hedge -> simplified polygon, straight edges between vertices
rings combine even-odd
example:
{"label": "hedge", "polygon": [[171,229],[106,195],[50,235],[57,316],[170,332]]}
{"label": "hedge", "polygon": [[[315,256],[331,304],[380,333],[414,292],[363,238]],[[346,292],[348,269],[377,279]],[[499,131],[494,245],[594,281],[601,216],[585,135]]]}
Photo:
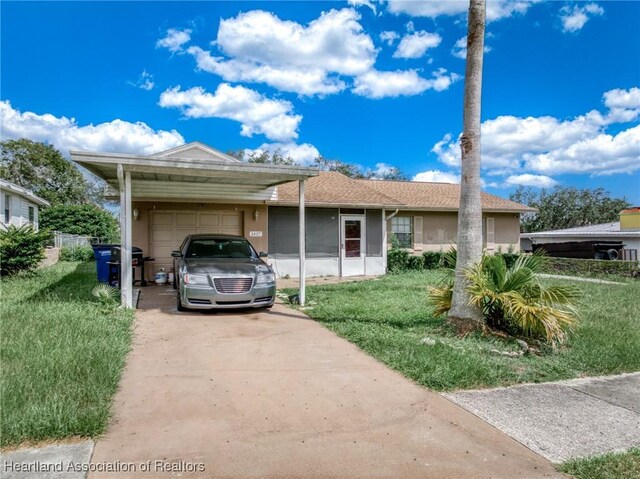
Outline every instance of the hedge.
{"label": "hedge", "polygon": [[[639,263],[633,261],[584,259],[548,257],[546,264],[542,267],[542,272],[550,274],[558,274],[593,277],[611,275],[634,277],[640,276]],[[407,249],[393,248],[388,251],[387,266],[388,273],[397,273],[414,270],[428,270],[446,267],[445,260],[446,252],[438,251],[428,251],[419,256],[412,256]],[[499,253],[505,260],[507,267],[511,267],[520,255],[515,253]]]}
{"label": "hedge", "polygon": [[543,273],[554,274],[563,274],[568,275],[594,277],[606,275],[614,275],[632,277],[637,276],[640,272],[640,267],[638,261],[607,260],[589,259],[567,258],[549,257],[543,268]]}

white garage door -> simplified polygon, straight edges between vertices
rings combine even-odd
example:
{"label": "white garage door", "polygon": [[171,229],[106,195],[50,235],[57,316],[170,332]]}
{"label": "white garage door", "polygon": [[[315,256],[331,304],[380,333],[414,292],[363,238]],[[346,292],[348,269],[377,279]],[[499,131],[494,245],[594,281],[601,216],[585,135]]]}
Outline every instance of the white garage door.
{"label": "white garage door", "polygon": [[243,235],[243,213],[234,211],[207,210],[199,211],[186,211],[152,211],[150,221],[150,240],[151,256],[155,258],[154,271],[164,267],[167,272],[172,266],[171,252],[178,249],[187,235],[197,233],[205,233]]}

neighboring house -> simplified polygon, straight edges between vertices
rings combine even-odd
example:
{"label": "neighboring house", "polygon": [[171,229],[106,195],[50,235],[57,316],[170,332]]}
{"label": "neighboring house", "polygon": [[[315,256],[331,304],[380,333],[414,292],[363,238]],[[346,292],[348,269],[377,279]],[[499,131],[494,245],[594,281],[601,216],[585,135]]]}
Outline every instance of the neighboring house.
{"label": "neighboring house", "polygon": [[[131,185],[132,243],[156,259],[149,278],[160,268],[168,269],[172,266],[171,251],[177,249],[187,234],[205,232],[244,235],[258,251],[268,252],[269,260],[279,275],[299,276],[299,181],[304,181],[306,276],[331,275],[376,275],[384,273],[391,231],[416,255],[424,251],[446,249],[455,242],[457,231],[457,212],[460,186],[447,184],[356,180],[335,172],[320,172],[312,168],[243,163],[203,144],[191,143],[150,157],[84,152],[71,152],[72,159],[107,181],[110,188],[105,195],[111,199],[119,199],[124,171],[129,171]],[[519,214],[533,209],[516,203],[483,193],[485,248],[490,251],[519,249]]]}
{"label": "neighboring house", "polygon": [[4,180],[0,180],[0,202],[1,224],[3,229],[10,225],[21,226],[27,224],[31,224],[36,231],[39,227],[39,208],[43,206],[49,206],[49,202],[35,195],[29,190]]}
{"label": "neighboring house", "polygon": [[620,259],[637,259],[640,252],[640,206],[620,211],[620,221],[602,224],[592,225],[530,233],[522,233],[520,237],[521,249],[525,251],[531,251],[534,244],[544,244],[578,242],[594,242],[621,241],[625,247]]}

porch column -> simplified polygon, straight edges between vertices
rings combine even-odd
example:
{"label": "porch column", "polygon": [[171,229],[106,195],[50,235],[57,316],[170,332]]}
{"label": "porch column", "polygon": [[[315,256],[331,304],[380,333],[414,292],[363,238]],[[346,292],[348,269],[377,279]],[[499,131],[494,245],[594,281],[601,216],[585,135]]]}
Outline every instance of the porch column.
{"label": "porch column", "polygon": [[121,238],[121,276],[120,281],[121,303],[122,307],[133,308],[132,279],[132,235],[131,212],[131,172],[127,171],[123,171],[122,165],[118,165],[118,175],[120,190],[120,216]]}
{"label": "porch column", "polygon": [[386,211],[384,208],[382,211],[382,237],[383,235],[382,244],[382,248],[383,268],[386,275],[387,272],[387,228]]}
{"label": "porch column", "polygon": [[302,307],[305,303],[306,285],[305,272],[306,241],[305,240],[305,180],[299,180],[299,302]]}

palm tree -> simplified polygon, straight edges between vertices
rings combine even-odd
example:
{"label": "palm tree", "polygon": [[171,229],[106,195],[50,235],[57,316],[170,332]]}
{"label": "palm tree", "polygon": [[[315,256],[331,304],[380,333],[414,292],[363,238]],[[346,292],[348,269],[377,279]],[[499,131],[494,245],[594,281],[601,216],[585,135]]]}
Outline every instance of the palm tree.
{"label": "palm tree", "polygon": [[455,278],[449,319],[476,328],[483,326],[483,318],[481,309],[470,303],[466,271],[482,258],[482,222],[480,169],[481,157],[480,151],[481,105],[481,96],[486,6],[485,0],[471,0],[468,18],[467,49],[463,119],[463,133],[461,139],[461,192],[458,219],[457,257]]}
{"label": "palm tree", "polygon": [[[546,257],[538,254],[527,256],[522,254],[509,269],[502,255],[487,255],[466,271],[471,304],[480,310],[489,325],[493,328],[530,337],[545,339],[550,342],[562,342],[565,338],[566,330],[573,325],[576,319],[575,302],[579,296],[579,291],[573,286],[548,286],[539,281],[536,273],[542,270]],[[430,288],[429,297],[438,315],[447,313],[451,306],[454,275],[450,275],[440,287]]]}

